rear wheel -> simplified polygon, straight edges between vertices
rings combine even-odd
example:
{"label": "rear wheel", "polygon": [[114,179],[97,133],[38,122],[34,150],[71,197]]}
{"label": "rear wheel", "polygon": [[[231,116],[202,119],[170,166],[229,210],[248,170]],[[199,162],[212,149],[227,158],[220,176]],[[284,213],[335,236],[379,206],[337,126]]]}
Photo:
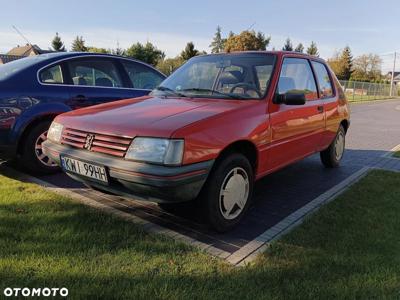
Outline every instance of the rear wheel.
{"label": "rear wheel", "polygon": [[345,140],[346,132],[343,126],[341,124],[335,138],[328,148],[320,153],[321,162],[322,162],[325,167],[330,168],[338,167],[342,158],[344,154],[345,148]]}
{"label": "rear wheel", "polygon": [[253,189],[254,181],[254,177],[252,168],[247,158],[241,154],[235,153],[227,156],[213,169],[200,195],[199,201],[201,201],[206,218],[211,226],[218,232],[225,232],[231,229],[240,222],[249,207]]}
{"label": "rear wheel", "polygon": [[43,153],[42,146],[43,142],[47,140],[47,133],[51,123],[51,121],[46,121],[40,123],[30,130],[26,137],[25,141],[23,141],[22,158],[22,166],[32,173],[42,175],[55,173],[59,171],[59,168],[56,163]]}

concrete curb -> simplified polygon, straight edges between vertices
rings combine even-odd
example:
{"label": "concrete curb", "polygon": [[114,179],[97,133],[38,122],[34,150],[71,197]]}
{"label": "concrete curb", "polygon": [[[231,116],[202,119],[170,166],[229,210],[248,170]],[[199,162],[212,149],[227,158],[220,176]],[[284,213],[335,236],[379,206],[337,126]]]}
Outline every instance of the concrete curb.
{"label": "concrete curb", "polygon": [[394,153],[398,151],[400,151],[400,144],[396,146],[381,156],[382,158],[399,159],[399,158],[393,156]]}

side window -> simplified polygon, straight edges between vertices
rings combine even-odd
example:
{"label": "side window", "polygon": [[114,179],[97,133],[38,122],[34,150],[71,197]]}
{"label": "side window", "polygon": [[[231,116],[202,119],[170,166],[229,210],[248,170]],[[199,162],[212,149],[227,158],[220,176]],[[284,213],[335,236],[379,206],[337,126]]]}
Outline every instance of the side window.
{"label": "side window", "polygon": [[330,77],[326,68],[323,64],[318,62],[312,61],[312,63],[317,79],[321,95],[320,97],[323,98],[328,98],[333,96],[333,91],[332,84],[330,78]]}
{"label": "side window", "polygon": [[130,62],[126,60],[120,60],[125,69],[131,81],[133,88],[142,89],[146,89],[151,90],[158,86],[164,79],[159,73],[148,67],[142,64],[138,63]]}
{"label": "side window", "polygon": [[102,60],[97,58],[95,59],[82,59],[72,60],[68,62],[69,70],[73,85],[95,86],[102,87],[123,87],[122,81],[116,67],[112,61],[108,60]]}
{"label": "side window", "polygon": [[39,75],[40,79],[40,81],[43,83],[54,84],[62,84],[64,83],[62,73],[61,67],[60,65],[56,65],[47,68],[41,71]]}
{"label": "side window", "polygon": [[282,67],[278,84],[278,94],[293,93],[304,93],[307,100],[313,100],[318,99],[318,95],[315,80],[308,60],[300,58],[285,58]]}

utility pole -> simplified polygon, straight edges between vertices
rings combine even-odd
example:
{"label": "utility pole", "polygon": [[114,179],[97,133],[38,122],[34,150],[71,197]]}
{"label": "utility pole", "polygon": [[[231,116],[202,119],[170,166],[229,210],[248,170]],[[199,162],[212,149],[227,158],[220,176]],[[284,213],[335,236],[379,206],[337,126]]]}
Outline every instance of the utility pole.
{"label": "utility pole", "polygon": [[397,54],[398,53],[394,52],[394,57],[393,68],[391,76],[390,93],[390,97],[393,97],[394,79],[394,75],[396,66],[396,58]]}

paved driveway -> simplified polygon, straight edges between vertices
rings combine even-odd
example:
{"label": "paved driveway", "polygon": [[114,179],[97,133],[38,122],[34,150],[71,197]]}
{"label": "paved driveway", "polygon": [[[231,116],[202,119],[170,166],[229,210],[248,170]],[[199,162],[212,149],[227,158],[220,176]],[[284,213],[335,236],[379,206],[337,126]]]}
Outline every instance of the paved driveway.
{"label": "paved driveway", "polygon": [[[319,161],[319,155],[315,155],[257,181],[252,205],[247,216],[238,228],[233,231],[223,235],[212,232],[203,224],[201,218],[190,205],[185,206],[172,214],[163,212],[154,203],[146,203],[124,198],[116,197],[85,189],[79,192],[97,201],[142,218],[208,244],[226,252],[233,253],[286,217],[344,180],[365,166],[379,166],[383,164],[389,168],[400,169],[400,160],[381,158],[385,153],[400,143],[400,101],[386,101],[388,102],[352,105],[351,125],[347,139],[347,149],[342,166],[336,169],[325,169]],[[83,188],[80,184],[73,181],[63,174],[53,176],[42,177],[42,179],[61,187],[76,188]]]}

